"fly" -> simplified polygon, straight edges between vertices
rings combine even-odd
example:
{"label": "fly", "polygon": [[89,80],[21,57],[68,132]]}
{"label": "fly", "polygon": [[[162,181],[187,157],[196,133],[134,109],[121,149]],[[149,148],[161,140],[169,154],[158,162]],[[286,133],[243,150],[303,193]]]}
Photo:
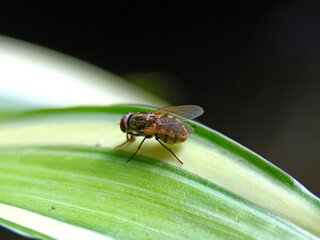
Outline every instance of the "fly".
{"label": "fly", "polygon": [[167,147],[164,143],[173,144],[183,143],[194,130],[191,126],[183,122],[188,119],[193,119],[203,114],[204,110],[200,106],[194,105],[183,105],[179,106],[164,107],[150,112],[137,112],[139,113],[127,112],[120,121],[120,127],[121,131],[126,133],[126,141],[115,148],[121,147],[127,143],[134,141],[136,136],[140,136],[144,137],[134,154],[126,161],[128,162],[133,159],[146,139],[154,137],[165,149],[167,149],[182,165],[183,163],[175,154],[171,149]]}

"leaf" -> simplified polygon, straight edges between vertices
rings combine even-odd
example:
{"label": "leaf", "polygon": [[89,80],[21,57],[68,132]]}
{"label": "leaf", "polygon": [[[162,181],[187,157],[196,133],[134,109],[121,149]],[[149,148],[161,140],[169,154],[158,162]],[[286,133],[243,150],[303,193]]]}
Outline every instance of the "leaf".
{"label": "leaf", "polygon": [[0,119],[4,113],[18,112],[20,110],[30,110],[53,107],[66,107],[82,105],[105,105],[125,103],[130,102],[138,104],[151,104],[157,106],[164,106],[169,104],[167,102],[160,99],[117,76],[109,72],[88,63],[40,46],[4,36],[0,36],[0,64],[1,68],[0,75]]}
{"label": "leaf", "polygon": [[[113,148],[125,140],[125,136],[117,125],[123,114],[128,111],[138,111],[147,109],[134,106],[112,106],[110,107],[58,109],[25,113],[1,120],[0,125],[0,200],[4,204],[1,209],[9,209],[9,205],[18,207],[18,211],[28,210],[29,215],[36,213],[65,225],[65,229],[75,226],[102,235],[118,239],[180,239],[184,238],[199,239],[315,239],[319,236],[320,210],[319,200],[291,177],[254,153],[211,129],[192,121],[188,122],[196,129],[185,143],[170,147],[185,163],[181,167],[172,156],[153,139],[146,141],[138,155],[130,163],[124,163],[137,148],[138,141],[118,150]],[[4,216],[4,211],[0,211],[0,222],[8,227],[35,236],[22,228],[29,221],[16,214],[20,227],[13,221],[8,221]],[[27,228],[55,239],[57,233],[69,232],[71,230],[47,231],[38,223]],[[102,138],[106,141],[104,146],[97,148],[93,145]],[[79,231],[73,230],[74,235]]]}

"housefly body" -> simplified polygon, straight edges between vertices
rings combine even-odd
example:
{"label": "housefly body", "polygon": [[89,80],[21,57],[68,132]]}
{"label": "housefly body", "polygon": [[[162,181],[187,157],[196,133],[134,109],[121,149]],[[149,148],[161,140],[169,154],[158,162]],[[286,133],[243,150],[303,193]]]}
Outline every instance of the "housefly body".
{"label": "housefly body", "polygon": [[139,150],[146,139],[154,137],[162,146],[172,153],[175,158],[182,164],[184,163],[175,155],[175,153],[170,149],[163,143],[174,144],[185,142],[189,134],[193,133],[194,129],[189,125],[183,122],[184,120],[193,119],[201,115],[204,111],[200,106],[194,105],[182,105],[180,106],[175,106],[165,107],[149,112],[137,112],[139,113],[128,112],[124,115],[120,122],[121,131],[126,133],[126,141],[123,143],[117,146],[117,148],[122,146],[129,142],[134,141],[136,136],[140,136],[144,137],[134,154],[127,161],[132,160]]}

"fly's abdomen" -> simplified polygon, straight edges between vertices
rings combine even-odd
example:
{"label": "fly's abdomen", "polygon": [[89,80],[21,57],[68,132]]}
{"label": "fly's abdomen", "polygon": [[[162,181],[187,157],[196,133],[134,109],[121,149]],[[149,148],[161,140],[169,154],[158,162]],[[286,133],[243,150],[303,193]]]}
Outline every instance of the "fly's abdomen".
{"label": "fly's abdomen", "polygon": [[141,130],[142,133],[150,135],[154,135],[154,136],[162,141],[162,142],[172,144],[180,143],[184,142],[187,138],[188,137],[188,133],[183,123],[178,119],[174,117],[167,114],[163,114],[161,115],[151,115],[147,124],[145,128]]}
{"label": "fly's abdomen", "polygon": [[174,124],[162,125],[159,129],[155,135],[157,137],[162,141],[166,143],[173,144],[181,143],[185,141],[187,139],[188,135],[188,134],[183,124],[180,121]]}
{"label": "fly's abdomen", "polygon": [[166,143],[173,144],[181,143],[185,141],[187,139],[188,135],[182,135],[174,134],[170,133],[172,134],[155,134],[155,136],[161,140],[161,141]]}

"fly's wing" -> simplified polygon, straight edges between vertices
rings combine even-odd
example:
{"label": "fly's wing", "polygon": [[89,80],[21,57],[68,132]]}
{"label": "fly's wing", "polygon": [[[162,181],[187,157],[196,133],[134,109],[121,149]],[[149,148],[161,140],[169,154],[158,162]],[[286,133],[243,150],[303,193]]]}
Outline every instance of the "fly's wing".
{"label": "fly's wing", "polygon": [[170,113],[175,116],[179,117],[183,119],[193,119],[203,114],[204,110],[203,111],[202,107],[195,105],[182,105],[180,106],[174,106],[164,107],[156,110],[154,113]]}
{"label": "fly's wing", "polygon": [[189,125],[185,123],[183,123],[184,126],[188,133],[188,134],[192,134],[194,131],[193,127],[192,127]]}
{"label": "fly's wing", "polygon": [[[149,128],[147,127],[141,130],[140,131],[144,133],[153,135],[158,134],[166,135],[169,131],[167,129],[155,128]],[[175,126],[176,125],[171,125],[173,132],[173,134],[178,135],[185,135],[185,130],[183,128]],[[189,135],[188,131],[187,132]]]}
{"label": "fly's wing", "polygon": [[180,120],[176,118],[163,117],[156,120],[155,125],[153,125],[149,127],[145,127],[144,129],[140,130],[141,131],[148,134],[165,134],[172,131],[173,133],[178,135],[180,134],[184,135],[186,131],[189,135],[190,134],[194,132],[194,129],[189,125],[180,121]]}
{"label": "fly's wing", "polygon": [[[159,134],[165,135],[169,133],[176,135],[186,135],[186,131],[188,135],[192,133],[193,133],[194,129],[190,126],[186,124],[182,123],[180,124],[182,125],[173,125],[175,124],[170,125],[166,124],[166,128],[155,128],[147,127],[143,129],[140,130],[141,132],[152,135]],[[184,129],[183,127],[184,125]]]}

